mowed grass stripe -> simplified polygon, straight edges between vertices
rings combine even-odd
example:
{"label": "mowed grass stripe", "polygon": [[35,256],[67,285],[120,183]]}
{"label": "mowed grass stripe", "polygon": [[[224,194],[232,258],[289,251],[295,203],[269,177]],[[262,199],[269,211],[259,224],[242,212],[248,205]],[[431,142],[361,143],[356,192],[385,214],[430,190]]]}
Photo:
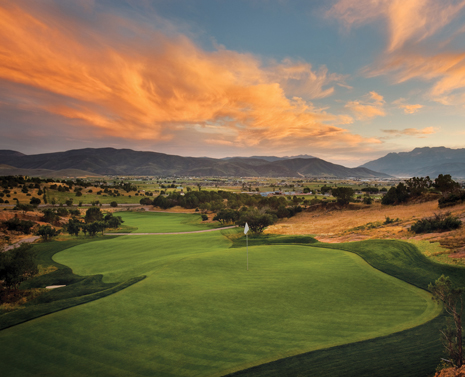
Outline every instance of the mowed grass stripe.
{"label": "mowed grass stripe", "polygon": [[[114,295],[0,332],[0,352],[6,347],[21,348],[24,354],[31,346],[40,351],[32,357],[41,374],[54,375],[54,365],[66,367],[68,376],[94,374],[95,369],[102,370],[99,363],[108,364],[108,372],[101,375],[122,375],[193,376],[220,375],[261,363],[308,351],[383,335],[420,324],[438,313],[427,293],[371,268],[358,256],[342,251],[291,245],[251,247],[249,251],[250,270],[246,271],[245,248],[228,249],[230,242],[216,233],[177,236],[177,244],[172,244],[172,236],[159,236],[155,244],[152,237],[123,237],[74,247],[56,255],[54,260],[72,267],[74,272],[83,275],[102,273],[107,281],[121,281],[124,277],[147,275],[146,279]],[[0,365],[13,373],[23,359],[13,356]],[[60,344],[53,361],[40,356],[41,350],[53,349],[53,344]],[[15,342],[17,335],[22,336],[21,346]],[[87,355],[89,364],[81,362]],[[33,329],[33,334],[23,336]]]}
{"label": "mowed grass stripe", "polygon": [[199,214],[160,213],[140,212],[118,212],[114,214],[121,217],[124,221],[123,225],[132,228],[127,231],[142,233],[158,233],[185,232],[202,230],[206,230],[218,227],[218,225],[213,223],[203,223]]}

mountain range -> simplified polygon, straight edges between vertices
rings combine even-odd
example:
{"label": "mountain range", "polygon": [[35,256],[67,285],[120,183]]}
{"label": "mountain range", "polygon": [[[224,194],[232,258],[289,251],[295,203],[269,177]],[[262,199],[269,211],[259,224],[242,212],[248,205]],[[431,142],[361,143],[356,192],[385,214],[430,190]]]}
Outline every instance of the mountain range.
{"label": "mountain range", "polygon": [[426,176],[434,178],[441,174],[449,174],[453,177],[457,178],[461,178],[465,177],[465,148],[459,149],[452,149],[444,147],[425,147],[423,148],[416,148],[410,152],[390,153],[383,157],[369,162],[362,165],[362,167],[399,177]]}
{"label": "mountain range", "polygon": [[28,155],[9,150],[0,150],[0,163],[12,167],[22,169],[45,169],[53,171],[68,169],[79,169],[83,174],[118,175],[191,176],[225,176],[248,177],[312,177],[345,178],[349,177],[362,178],[388,178],[388,174],[375,172],[364,167],[350,168],[328,162],[321,159],[308,156],[304,158],[278,158],[273,161],[258,157],[236,157],[224,159],[184,157],[154,152],[135,151],[128,149],[100,148],[87,148],[62,152]]}

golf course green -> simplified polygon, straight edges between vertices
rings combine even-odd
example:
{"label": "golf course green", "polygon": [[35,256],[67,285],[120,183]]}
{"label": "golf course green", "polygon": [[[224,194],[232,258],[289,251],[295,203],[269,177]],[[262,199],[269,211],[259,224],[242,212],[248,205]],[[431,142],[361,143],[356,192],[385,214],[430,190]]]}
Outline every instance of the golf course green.
{"label": "golf course green", "polygon": [[[146,275],[145,279],[109,296],[20,324],[0,331],[0,369],[8,376],[79,376],[88,375],[111,376],[219,376],[271,361],[311,351],[383,336],[420,325],[436,317],[442,309],[432,301],[429,293],[372,267],[363,259],[354,253],[326,246],[286,244],[258,245],[249,247],[249,271],[246,270],[246,248],[232,241],[221,232],[199,234],[104,237],[66,249],[54,255],[54,261],[72,268],[74,273],[80,275],[102,274],[105,283],[120,282],[136,276]],[[177,232],[188,224],[178,215],[150,214],[160,222],[174,224],[170,231]],[[127,216],[128,222],[147,232],[148,217]]]}
{"label": "golf course green", "polygon": [[116,212],[115,215],[121,217],[124,222],[124,226],[129,227],[131,232],[144,233],[163,233],[184,232],[206,230],[218,227],[218,225],[214,223],[203,223],[199,214],[184,214],[140,212]]}

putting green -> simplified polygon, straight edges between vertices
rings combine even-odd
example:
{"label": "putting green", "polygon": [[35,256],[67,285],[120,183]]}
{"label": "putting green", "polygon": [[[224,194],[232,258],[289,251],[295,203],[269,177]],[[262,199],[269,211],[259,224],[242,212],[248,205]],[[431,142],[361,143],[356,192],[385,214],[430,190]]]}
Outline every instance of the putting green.
{"label": "putting green", "polygon": [[72,267],[76,274],[103,273],[106,281],[120,281],[130,276],[147,275],[146,279],[124,290],[105,298],[43,317],[0,332],[1,369],[9,376],[48,375],[96,375],[217,376],[269,361],[309,351],[385,335],[418,325],[436,316],[440,311],[427,292],[373,269],[357,255],[339,250],[291,245],[256,246],[249,248],[250,269],[246,272],[246,248],[228,249],[230,242],[218,233],[205,233],[175,236],[154,236],[120,237],[77,246],[56,254],[54,260]]}
{"label": "putting green", "polygon": [[218,227],[218,224],[206,223],[202,223],[201,218],[199,214],[160,213],[140,212],[118,212],[114,215],[120,216],[124,221],[123,225],[138,228],[133,232],[142,233],[160,233],[185,232],[212,229]]}

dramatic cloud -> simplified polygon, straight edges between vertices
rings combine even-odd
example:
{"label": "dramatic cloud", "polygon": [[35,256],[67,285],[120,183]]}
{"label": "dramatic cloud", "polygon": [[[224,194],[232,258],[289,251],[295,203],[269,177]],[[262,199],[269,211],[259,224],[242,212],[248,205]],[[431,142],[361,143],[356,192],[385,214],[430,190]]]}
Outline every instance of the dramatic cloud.
{"label": "dramatic cloud", "polygon": [[396,105],[398,108],[403,109],[406,114],[412,114],[416,112],[423,107],[423,105],[417,104],[407,104],[405,103],[405,99],[401,98],[400,99],[393,101],[392,104]]}
{"label": "dramatic cloud", "polygon": [[436,133],[436,130],[432,127],[427,127],[425,128],[420,130],[413,128],[408,128],[401,130],[392,129],[382,130],[382,132],[386,133],[392,136],[392,137],[407,136],[411,136],[424,137],[424,135],[428,135]]}
{"label": "dramatic cloud", "polygon": [[[0,78],[10,89],[8,101],[28,101],[27,106],[63,117],[68,127],[85,127],[86,132],[92,127],[97,135],[139,140],[169,141],[183,133],[202,133],[202,129],[209,129],[203,142],[245,146],[276,145],[297,142],[324,146],[355,145],[380,141],[351,134],[339,126],[353,122],[350,116],[334,115],[314,106],[309,100],[330,96],[334,90],[330,83],[345,85],[343,76],[328,73],[326,66],[315,70],[305,62],[287,60],[266,65],[253,55],[231,51],[220,47],[213,51],[204,51],[184,35],[156,30],[151,26],[111,14],[100,14],[93,8],[91,19],[72,17],[50,4],[26,8],[23,1],[2,4],[0,8]],[[352,109],[356,114],[369,113],[369,107],[381,107],[373,94],[374,105],[369,105],[364,109]],[[29,91],[32,95],[24,97],[25,91]]]}
{"label": "dramatic cloud", "polygon": [[350,101],[346,103],[345,108],[349,109],[353,112],[357,119],[362,120],[369,120],[374,118],[378,116],[385,116],[386,114],[384,107],[385,102],[383,96],[373,91],[368,94],[361,100]]}
{"label": "dramatic cloud", "polygon": [[461,53],[442,53],[431,56],[427,56],[410,53],[404,53],[396,54],[382,62],[379,67],[368,72],[368,76],[375,76],[389,73],[393,73],[397,83],[405,82],[405,81],[416,78],[426,80],[437,80],[435,84],[431,89],[429,93],[430,98],[436,99],[441,97],[456,90],[465,88],[465,52]]}
{"label": "dramatic cloud", "polygon": [[387,50],[391,52],[402,47],[408,42],[417,43],[429,37],[437,32],[456,18],[465,5],[465,1],[445,0],[339,0],[327,13],[327,17],[334,17],[343,21],[347,27],[356,26],[380,19],[385,19],[388,27],[389,39]]}

